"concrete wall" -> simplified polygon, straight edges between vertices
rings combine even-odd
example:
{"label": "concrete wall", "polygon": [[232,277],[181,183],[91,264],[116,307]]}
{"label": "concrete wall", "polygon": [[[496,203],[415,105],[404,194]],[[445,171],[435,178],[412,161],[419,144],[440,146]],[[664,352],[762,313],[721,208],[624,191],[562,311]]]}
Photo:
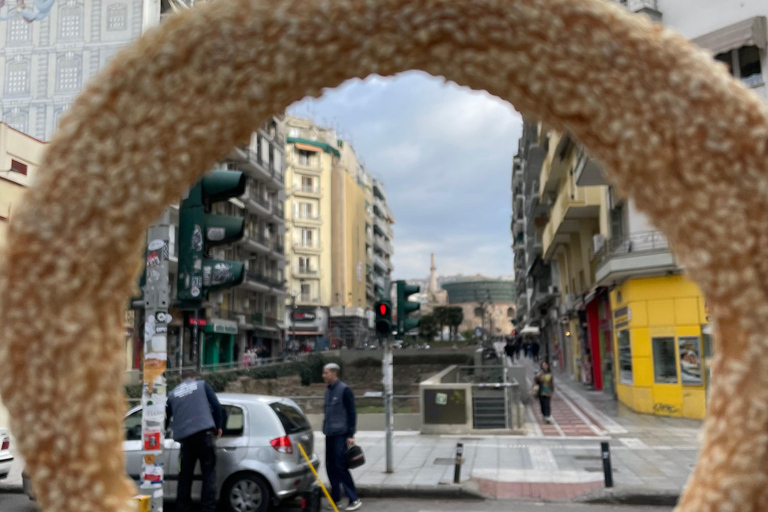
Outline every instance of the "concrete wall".
{"label": "concrete wall", "polygon": [[[382,413],[373,413],[369,414],[359,414],[357,431],[381,431],[385,430],[385,415]],[[400,431],[419,431],[421,428],[421,415],[417,413],[400,413],[394,415],[394,429]],[[321,431],[323,422],[323,414],[308,414],[307,417],[314,431]]]}

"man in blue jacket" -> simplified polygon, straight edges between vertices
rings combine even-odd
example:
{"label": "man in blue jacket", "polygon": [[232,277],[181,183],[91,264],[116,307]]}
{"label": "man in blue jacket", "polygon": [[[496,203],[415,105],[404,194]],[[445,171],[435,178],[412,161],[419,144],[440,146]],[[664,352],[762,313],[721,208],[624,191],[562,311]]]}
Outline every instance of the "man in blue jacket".
{"label": "man in blue jacket", "polygon": [[214,391],[206,382],[197,380],[194,370],[185,370],[182,374],[183,382],[169,393],[167,403],[167,418],[172,418],[173,439],[181,444],[180,457],[180,471],[178,485],[176,511],[181,512],[188,512],[191,504],[191,490],[196,463],[199,459],[202,472],[202,489],[201,498],[202,512],[216,512],[216,455],[215,440],[222,436],[222,408]]}
{"label": "man in blue jacket", "polygon": [[354,437],[356,430],[356,410],[353,392],[346,384],[339,379],[340,367],[333,362],[325,366],[322,374],[324,382],[328,385],[325,396],[323,431],[326,437],[326,467],[328,476],[331,483],[331,497],[336,504],[341,498],[341,489],[342,485],[349,502],[346,511],[354,511],[359,509],[362,503],[358,496],[354,482],[347,466],[347,448],[355,444]]}

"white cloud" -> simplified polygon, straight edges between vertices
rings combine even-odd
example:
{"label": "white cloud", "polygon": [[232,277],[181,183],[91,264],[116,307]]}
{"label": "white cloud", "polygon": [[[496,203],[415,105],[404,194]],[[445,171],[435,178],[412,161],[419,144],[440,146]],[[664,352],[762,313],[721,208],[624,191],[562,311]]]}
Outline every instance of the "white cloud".
{"label": "white cloud", "polygon": [[508,103],[486,93],[476,93],[422,73],[408,72],[393,78],[372,77],[364,81],[350,81],[336,89],[327,91],[321,99],[315,101],[305,100],[293,106],[291,111],[299,114],[311,112],[316,119],[330,119],[343,135],[349,135],[356,150],[370,171],[385,182],[390,206],[397,220],[395,227],[395,277],[400,278],[424,276],[429,270],[429,253],[436,253],[440,273],[485,274],[491,275],[510,274],[512,270],[511,237],[509,230],[511,164],[522,129],[521,118]]}

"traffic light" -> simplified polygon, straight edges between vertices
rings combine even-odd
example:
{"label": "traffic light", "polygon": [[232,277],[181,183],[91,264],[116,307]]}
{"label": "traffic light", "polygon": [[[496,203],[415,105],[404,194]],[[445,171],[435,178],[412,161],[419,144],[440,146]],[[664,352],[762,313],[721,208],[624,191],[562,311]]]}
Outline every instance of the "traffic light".
{"label": "traffic light", "polygon": [[418,327],[420,323],[419,318],[408,318],[409,314],[420,309],[420,304],[417,302],[409,301],[408,298],[412,295],[420,291],[420,286],[416,285],[408,285],[404,280],[396,281],[397,295],[397,332],[398,336],[402,337],[409,331]]}
{"label": "traffic light", "polygon": [[208,254],[211,247],[232,243],[242,239],[245,233],[243,217],[211,215],[211,204],[244,195],[247,177],[240,171],[213,171],[205,176],[191,188],[187,198],[182,201],[179,216],[179,227],[178,300],[188,302],[202,302],[209,292],[231,288],[242,283],[245,277],[244,262],[208,259]]}
{"label": "traffic light", "polygon": [[391,335],[392,331],[391,304],[389,301],[379,301],[375,303],[375,311],[376,317],[375,326],[377,334],[378,334],[384,337]]}

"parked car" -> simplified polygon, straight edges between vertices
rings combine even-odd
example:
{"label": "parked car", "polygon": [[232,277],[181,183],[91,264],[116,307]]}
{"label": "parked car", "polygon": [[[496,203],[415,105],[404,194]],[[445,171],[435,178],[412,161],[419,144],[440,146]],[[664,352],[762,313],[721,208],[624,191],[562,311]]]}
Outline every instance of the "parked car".
{"label": "parked car", "polygon": [[[319,460],[314,451],[314,436],[309,422],[303,412],[292,400],[280,397],[240,394],[218,394],[224,413],[223,435],[217,442],[217,477],[218,499],[223,510],[231,512],[264,512],[271,505],[301,493],[314,483],[313,473],[298,448],[299,443],[303,446],[315,468],[319,468]],[[141,428],[142,410],[140,406],[132,409],[125,415],[124,422],[126,436],[123,445],[126,457],[126,473],[138,483],[142,468],[142,453]],[[180,444],[173,441],[169,432],[164,444],[165,474],[163,491],[165,500],[175,500],[178,482]],[[202,483],[198,478],[193,484],[192,499],[199,500]],[[34,500],[30,481],[24,473],[24,488],[27,495]],[[200,475],[199,465],[195,474]]]}
{"label": "parked car", "polygon": [[7,478],[11,470],[11,468],[14,458],[11,454],[10,449],[10,435],[8,429],[0,429],[0,480]]}

